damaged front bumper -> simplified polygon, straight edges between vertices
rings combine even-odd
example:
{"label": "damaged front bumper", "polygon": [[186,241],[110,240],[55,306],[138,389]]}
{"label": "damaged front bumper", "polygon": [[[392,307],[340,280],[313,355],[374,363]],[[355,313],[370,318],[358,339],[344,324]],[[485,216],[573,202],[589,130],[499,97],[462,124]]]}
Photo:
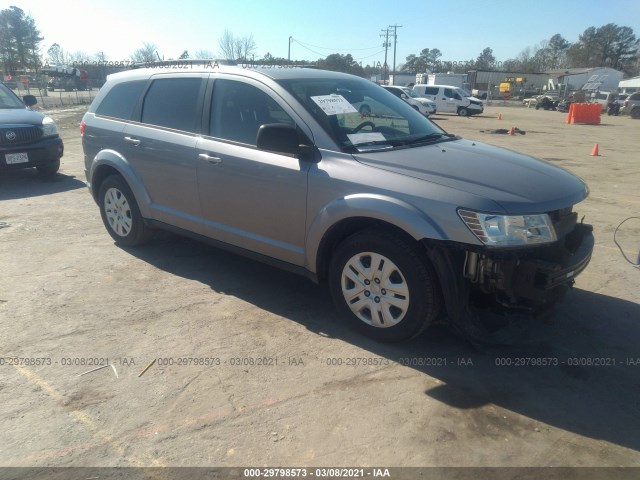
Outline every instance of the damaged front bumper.
{"label": "damaged front bumper", "polygon": [[446,246],[429,244],[427,250],[439,277],[448,316],[454,320],[471,306],[492,307],[518,312],[535,314],[544,311],[561,299],[574,282],[575,277],[588,266],[594,246],[593,226],[574,222],[564,226],[561,239],[549,245],[515,249],[494,249],[483,247],[471,247],[458,244],[450,244]]}

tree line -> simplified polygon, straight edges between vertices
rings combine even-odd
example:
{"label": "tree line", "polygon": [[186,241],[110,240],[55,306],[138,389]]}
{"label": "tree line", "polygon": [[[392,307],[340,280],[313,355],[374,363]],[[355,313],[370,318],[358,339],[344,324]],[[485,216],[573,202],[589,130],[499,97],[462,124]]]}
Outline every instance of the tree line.
{"label": "tree line", "polygon": [[558,33],[537,45],[524,48],[516,57],[497,63],[490,47],[485,48],[476,58],[465,61],[441,61],[442,52],[436,48],[425,48],[418,54],[412,54],[406,57],[406,62],[399,67],[400,71],[410,73],[423,73],[428,70],[433,72],[450,71],[457,73],[465,73],[470,70],[491,70],[518,71],[530,73],[562,69],[577,68],[609,67],[624,72],[627,77],[638,76],[640,72],[640,40],[636,38],[632,28],[609,23],[601,27],[589,27],[581,34],[576,42],[570,43]]}
{"label": "tree line", "polygon": [[[626,77],[640,75],[640,40],[636,38],[632,28],[609,23],[600,27],[588,27],[573,44],[558,34],[533,46],[526,47],[517,56],[498,63],[492,49],[488,46],[474,59],[455,61],[442,60],[443,53],[437,48],[424,48],[418,53],[407,56],[404,63],[398,66],[398,72],[408,73],[443,72],[465,73],[473,69],[531,72],[540,72],[578,67],[610,67],[624,72]],[[40,48],[43,39],[33,18],[15,5],[0,11],[0,60],[5,75],[27,70],[38,72],[44,64],[53,64],[71,66],[75,63],[90,62],[102,66],[101,76],[111,72],[105,70],[109,60],[103,52],[89,54],[79,51],[69,52],[56,42],[42,56]],[[166,58],[158,52],[158,48],[154,43],[148,42],[130,54],[130,63],[142,63],[178,59],[211,59],[219,57],[255,65],[268,64],[280,64],[313,65],[318,68],[349,73],[365,77],[388,72],[388,67],[378,64],[364,66],[349,54],[334,53],[315,61],[293,60],[273,56],[268,52],[261,58],[256,58],[257,45],[252,35],[237,36],[226,29],[218,40],[218,55],[211,50],[201,49],[191,54],[186,50]]]}

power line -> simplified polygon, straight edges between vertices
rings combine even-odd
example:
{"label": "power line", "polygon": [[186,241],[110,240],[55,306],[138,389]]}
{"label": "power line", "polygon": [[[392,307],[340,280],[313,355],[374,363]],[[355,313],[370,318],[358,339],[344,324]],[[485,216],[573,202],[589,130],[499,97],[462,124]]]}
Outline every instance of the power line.
{"label": "power line", "polygon": [[356,58],[353,60],[363,60],[380,54],[384,52],[384,50],[381,50],[377,52],[371,55],[370,55],[363,57]]}
{"label": "power line", "polygon": [[[325,53],[318,52],[314,50],[309,48],[302,44],[300,44],[300,46],[309,51],[321,57],[326,57]],[[363,60],[380,54],[383,52],[382,50],[372,54],[364,57],[354,58],[355,61]]]}
{"label": "power line", "polygon": [[293,38],[292,40],[303,46],[309,46],[311,47],[323,49],[337,51],[357,51],[370,50],[374,49],[379,48],[379,45],[363,48],[355,48],[351,49],[345,48],[337,48],[325,47],[308,43],[306,42],[301,42],[300,40]]}
{"label": "power line", "polygon": [[326,56],[326,54],[324,53],[318,52],[313,50],[298,42],[300,46],[309,51],[313,53],[322,57]]}

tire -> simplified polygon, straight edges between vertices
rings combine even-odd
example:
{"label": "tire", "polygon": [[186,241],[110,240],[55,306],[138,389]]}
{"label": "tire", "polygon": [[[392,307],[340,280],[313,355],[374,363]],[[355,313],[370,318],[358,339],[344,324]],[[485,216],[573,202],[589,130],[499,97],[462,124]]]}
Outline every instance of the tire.
{"label": "tire", "polygon": [[465,107],[459,107],[457,113],[460,116],[465,116],[463,117],[469,116],[469,113],[467,108]]}
{"label": "tire", "polygon": [[640,119],[640,107],[636,107],[632,109],[630,113],[631,118],[636,119]]}
{"label": "tire", "polygon": [[60,167],[60,159],[55,160],[57,161],[52,162],[42,165],[36,167],[38,174],[42,177],[46,178],[53,177],[58,171]]}
{"label": "tire", "polygon": [[[422,333],[437,316],[440,309],[440,296],[436,274],[427,259],[416,246],[410,244],[398,235],[382,230],[366,230],[348,237],[336,249],[329,266],[329,286],[333,300],[340,314],[357,329],[366,335],[381,341],[394,342],[410,339]],[[372,269],[372,265],[379,265],[378,269]],[[391,287],[396,292],[390,293]]]}
{"label": "tire", "polygon": [[104,180],[99,188],[98,201],[102,219],[106,229],[117,244],[130,247],[144,244],[151,238],[151,231],[145,224],[132,191],[124,179],[118,175],[111,175]]}

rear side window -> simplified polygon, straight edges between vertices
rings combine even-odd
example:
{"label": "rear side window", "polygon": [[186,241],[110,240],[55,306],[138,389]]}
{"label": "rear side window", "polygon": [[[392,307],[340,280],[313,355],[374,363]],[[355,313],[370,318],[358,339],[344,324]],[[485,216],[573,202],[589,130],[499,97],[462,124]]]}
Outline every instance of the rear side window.
{"label": "rear side window", "polygon": [[203,80],[199,78],[167,78],[154,80],[147,93],[144,100],[141,119],[142,123],[149,124],[194,133],[197,127],[201,101],[200,93]]}
{"label": "rear side window", "polygon": [[439,89],[436,87],[425,87],[424,90],[424,94],[427,95],[437,95]]}
{"label": "rear side window", "polygon": [[130,120],[139,98],[146,84],[146,80],[119,83],[113,87],[107,94],[96,110],[96,115],[102,115],[126,120]]}
{"label": "rear side window", "polygon": [[280,123],[295,127],[295,123],[291,118],[278,104],[274,99],[261,90],[251,85],[233,80],[220,79],[215,82],[211,108],[210,131],[211,136],[256,146],[257,131],[264,124]]}

